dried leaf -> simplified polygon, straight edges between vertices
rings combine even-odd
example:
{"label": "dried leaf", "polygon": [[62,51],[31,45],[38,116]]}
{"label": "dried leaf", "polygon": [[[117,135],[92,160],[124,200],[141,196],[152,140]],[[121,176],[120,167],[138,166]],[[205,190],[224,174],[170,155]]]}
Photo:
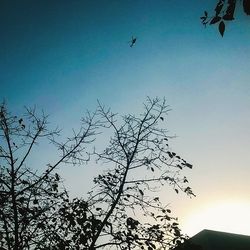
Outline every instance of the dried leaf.
{"label": "dried leaf", "polygon": [[225,24],[222,20],[219,24],[219,28],[218,26],[219,30],[219,31],[222,37],[223,37],[225,29]]}

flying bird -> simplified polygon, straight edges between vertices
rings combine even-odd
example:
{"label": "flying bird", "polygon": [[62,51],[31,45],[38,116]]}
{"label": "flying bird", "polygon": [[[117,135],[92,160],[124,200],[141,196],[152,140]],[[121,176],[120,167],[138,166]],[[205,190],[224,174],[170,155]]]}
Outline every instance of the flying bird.
{"label": "flying bird", "polygon": [[134,46],[137,40],[137,38],[132,36],[131,40],[129,41],[131,49],[133,46]]}

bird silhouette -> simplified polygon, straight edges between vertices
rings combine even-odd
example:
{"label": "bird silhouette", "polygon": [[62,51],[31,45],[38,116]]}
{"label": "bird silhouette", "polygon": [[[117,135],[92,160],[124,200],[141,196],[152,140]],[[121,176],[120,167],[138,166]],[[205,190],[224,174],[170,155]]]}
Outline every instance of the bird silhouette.
{"label": "bird silhouette", "polygon": [[131,49],[133,46],[134,46],[137,40],[137,38],[132,36],[131,40],[129,41]]}

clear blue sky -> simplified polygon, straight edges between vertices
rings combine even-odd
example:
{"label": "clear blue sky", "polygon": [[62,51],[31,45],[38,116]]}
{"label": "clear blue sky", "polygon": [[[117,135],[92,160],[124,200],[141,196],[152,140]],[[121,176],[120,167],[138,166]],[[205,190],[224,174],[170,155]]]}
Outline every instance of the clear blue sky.
{"label": "clear blue sky", "polygon": [[[240,10],[235,21],[227,25],[225,35],[221,38],[216,27],[203,28],[199,18],[205,9],[212,13],[215,1],[138,0],[129,1],[105,0],[101,1],[51,0],[33,1],[29,0],[17,1],[1,0],[0,5],[0,98],[5,99],[12,110],[19,112],[24,105],[31,106],[36,105],[50,114],[52,122],[68,129],[75,126],[86,109],[94,109],[97,99],[121,113],[136,112],[146,97],[165,96],[172,109],[166,125],[171,133],[179,136],[172,143],[173,149],[195,165],[195,169],[188,173],[197,198],[190,200],[183,196],[177,197],[171,193],[166,201],[171,202],[174,210],[184,224],[198,211],[205,216],[205,210],[214,205],[234,203],[250,210],[250,156],[249,152],[250,146],[250,56],[250,17],[245,17]],[[216,224],[214,229],[232,231],[250,234],[250,227],[238,228],[237,219],[232,217],[232,209],[228,204],[228,221],[232,221],[232,228],[224,228]],[[65,174],[73,190],[79,190],[80,177],[77,186],[75,181],[80,171],[65,170]],[[138,39],[136,45],[130,49],[128,42],[134,34]],[[185,229],[191,234],[200,229],[197,224],[196,229]],[[244,218],[250,225],[250,216],[246,214]]]}

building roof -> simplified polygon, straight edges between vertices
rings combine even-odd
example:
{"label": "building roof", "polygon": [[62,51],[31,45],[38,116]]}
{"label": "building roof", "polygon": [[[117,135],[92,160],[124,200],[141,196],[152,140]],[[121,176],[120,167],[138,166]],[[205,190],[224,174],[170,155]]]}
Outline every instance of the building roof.
{"label": "building roof", "polygon": [[[186,246],[183,246],[179,249],[188,250],[197,250],[250,250],[250,236],[223,232],[210,230],[203,230],[189,239],[187,244],[183,244]],[[178,250],[179,248],[175,249]]]}

